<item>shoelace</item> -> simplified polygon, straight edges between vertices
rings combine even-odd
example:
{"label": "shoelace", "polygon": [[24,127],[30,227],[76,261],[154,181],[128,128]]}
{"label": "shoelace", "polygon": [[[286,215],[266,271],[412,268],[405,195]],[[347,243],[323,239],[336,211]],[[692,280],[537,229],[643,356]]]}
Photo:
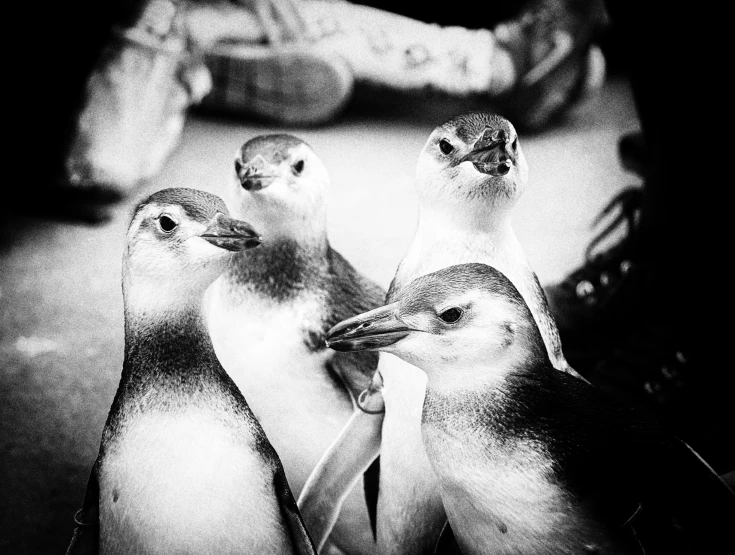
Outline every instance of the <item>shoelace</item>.
{"label": "shoelace", "polygon": [[[638,217],[642,201],[642,193],[640,187],[630,187],[621,191],[611,199],[594,220],[593,227],[597,226],[615,211],[615,216],[590,242],[585,252],[585,265],[569,277],[565,285],[574,290],[577,297],[595,303],[597,300],[595,296],[598,286],[607,287],[629,273],[633,266],[629,256],[637,237]],[[596,249],[624,223],[628,225],[624,237],[619,243],[595,255]]]}
{"label": "shoelace", "polygon": [[618,212],[608,225],[604,228],[592,239],[585,252],[585,257],[588,263],[593,263],[598,256],[594,256],[593,253],[597,246],[601,243],[613,232],[617,229],[622,222],[626,222],[627,226],[626,240],[632,239],[636,234],[638,218],[637,217],[640,211],[642,200],[642,192],[640,187],[628,187],[620,192],[611,199],[594,220],[592,226],[597,227],[614,209],[618,208]]}

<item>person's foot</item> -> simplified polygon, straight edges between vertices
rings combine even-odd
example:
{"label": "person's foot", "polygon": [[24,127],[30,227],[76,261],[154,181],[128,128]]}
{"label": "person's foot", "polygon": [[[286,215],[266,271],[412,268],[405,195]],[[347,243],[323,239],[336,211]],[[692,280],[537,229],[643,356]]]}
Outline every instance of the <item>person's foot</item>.
{"label": "person's foot", "polygon": [[[732,422],[730,377],[725,361],[713,362],[702,356],[702,348],[717,352],[726,348],[713,336],[703,341],[682,332],[691,329],[691,316],[676,295],[696,292],[675,290],[669,278],[640,252],[637,224],[630,223],[628,232],[618,244],[594,257],[560,283],[546,288],[549,305],[558,325],[565,357],[575,370],[610,397],[651,419],[663,424],[693,447],[717,470],[722,472],[735,468],[735,460],[725,438],[733,432],[726,424]],[[628,204],[632,214],[640,196],[640,190],[626,190],[617,204]],[[707,334],[713,323],[700,320],[703,333]]]}
{"label": "person's foot", "polygon": [[280,46],[240,43],[236,44],[218,43],[205,52],[205,62],[211,72],[213,83],[212,92],[202,101],[202,106],[209,109],[251,116],[270,122],[285,125],[318,125],[331,121],[344,109],[352,94],[354,83],[353,75],[347,63],[340,57],[321,52],[303,45]]}
{"label": "person's foot", "polygon": [[212,92],[202,100],[201,105],[205,110],[249,117],[280,125],[316,125],[330,122],[344,109],[352,94],[354,79],[351,69],[341,57],[321,51],[317,46],[318,38],[312,35],[302,15],[303,5],[290,1],[257,0],[247,6],[240,4],[203,4],[188,10],[187,23],[190,38],[204,56],[204,60],[212,78]]}
{"label": "person's foot", "polygon": [[[690,444],[718,471],[723,472],[735,468],[735,457],[725,437],[733,431],[726,425],[732,421],[731,401],[732,380],[724,366],[727,362],[716,360],[724,349],[714,331],[723,326],[692,312],[692,305],[678,295],[696,295],[696,291],[684,289],[670,275],[675,268],[664,269],[646,252],[639,223],[643,192],[643,188],[630,188],[617,195],[603,212],[602,217],[617,211],[617,216],[588,247],[587,262],[560,283],[545,288],[550,307],[559,329],[565,356],[575,370],[612,398],[665,425]],[[622,166],[645,178],[649,152],[639,133],[622,137],[619,146]],[[595,255],[591,254],[605,238],[624,222],[628,227],[617,243]]]}
{"label": "person's foot", "polygon": [[593,43],[596,33],[605,23],[606,16],[602,2],[580,2],[573,0],[537,0],[530,3],[530,7],[517,19],[497,26],[494,30],[499,46],[510,54],[517,74],[515,86],[500,99],[503,108],[518,126],[527,129],[539,129],[568,108],[601,87],[605,77],[605,59],[599,47]]}
{"label": "person's foot", "polygon": [[131,21],[117,25],[87,80],[84,103],[77,115],[65,162],[66,185],[87,189],[113,189],[123,195],[133,193],[142,182],[157,175],[180,140],[188,108],[199,101],[209,90],[210,82],[209,75],[200,58],[192,53],[185,26],[185,6],[173,0],[147,0],[140,4]]}

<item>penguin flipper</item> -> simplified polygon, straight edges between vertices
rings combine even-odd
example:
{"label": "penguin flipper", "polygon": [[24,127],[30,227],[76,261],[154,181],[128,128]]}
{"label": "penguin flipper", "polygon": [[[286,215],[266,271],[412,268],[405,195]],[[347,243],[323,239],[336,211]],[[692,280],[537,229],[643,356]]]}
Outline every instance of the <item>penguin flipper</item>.
{"label": "penguin flipper", "polygon": [[563,353],[560,335],[550,308],[548,302],[545,292],[536,274],[529,268],[533,277],[534,285],[533,290],[537,299],[538,310],[542,318],[539,329],[543,326],[544,337],[549,337],[551,344],[547,346],[549,350],[548,354],[555,368],[587,383],[591,383],[570,366]]}
{"label": "penguin flipper", "polygon": [[368,414],[357,408],[335,441],[325,453],[312,472],[302,490],[298,503],[307,527],[313,537],[317,549],[321,549],[325,543],[338,518],[343,503],[355,483],[378,456],[380,448],[383,414]]}
{"label": "penguin flipper", "polygon": [[330,248],[328,255],[330,268],[330,276],[332,296],[329,300],[330,316],[329,314],[330,327],[347,318],[373,309],[385,304],[386,291],[372,281],[363,276],[345,259],[335,250]]}
{"label": "penguin flipper", "polygon": [[[329,293],[322,322],[322,342],[328,331],[339,322],[383,305],[385,301],[385,291],[377,285],[358,273],[337,251],[330,249],[328,254],[330,269],[329,277],[330,285],[327,289]],[[337,371],[355,398],[363,390],[369,387],[378,364],[378,353],[363,351],[350,353],[335,353],[333,357]]]}
{"label": "penguin flipper", "polygon": [[282,468],[275,471],[274,480],[274,488],[283,519],[288,529],[294,551],[294,555],[317,555],[314,545],[306,528]]}
{"label": "penguin flipper", "polygon": [[70,544],[65,555],[97,555],[99,551],[99,486],[97,478],[97,462],[95,462],[90,473],[82,509],[75,514],[74,519],[76,524]]}

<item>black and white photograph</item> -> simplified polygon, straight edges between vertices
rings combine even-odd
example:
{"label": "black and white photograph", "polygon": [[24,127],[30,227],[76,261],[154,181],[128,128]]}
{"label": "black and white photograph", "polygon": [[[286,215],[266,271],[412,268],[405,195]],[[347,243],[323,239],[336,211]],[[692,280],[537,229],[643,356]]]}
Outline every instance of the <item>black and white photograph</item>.
{"label": "black and white photograph", "polygon": [[75,0],[24,7],[8,58],[22,69],[5,72],[13,123],[0,218],[0,553],[7,555],[687,555],[735,553],[735,369],[732,283],[729,142],[731,103],[720,100],[726,63],[715,46],[712,7],[626,0],[522,0],[452,3],[364,0]]}

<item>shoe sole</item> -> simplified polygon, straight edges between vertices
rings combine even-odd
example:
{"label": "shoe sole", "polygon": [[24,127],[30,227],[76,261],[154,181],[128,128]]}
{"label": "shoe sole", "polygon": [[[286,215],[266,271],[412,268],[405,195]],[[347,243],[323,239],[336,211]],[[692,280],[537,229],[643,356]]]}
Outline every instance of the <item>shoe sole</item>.
{"label": "shoe sole", "polygon": [[316,125],[328,122],[344,109],[352,94],[355,82],[352,73],[346,62],[335,55],[310,51],[298,50],[293,47],[282,49],[271,47],[247,45],[217,45],[205,54],[205,62],[212,75],[212,92],[202,100],[202,106],[256,117],[271,122],[288,125]]}

